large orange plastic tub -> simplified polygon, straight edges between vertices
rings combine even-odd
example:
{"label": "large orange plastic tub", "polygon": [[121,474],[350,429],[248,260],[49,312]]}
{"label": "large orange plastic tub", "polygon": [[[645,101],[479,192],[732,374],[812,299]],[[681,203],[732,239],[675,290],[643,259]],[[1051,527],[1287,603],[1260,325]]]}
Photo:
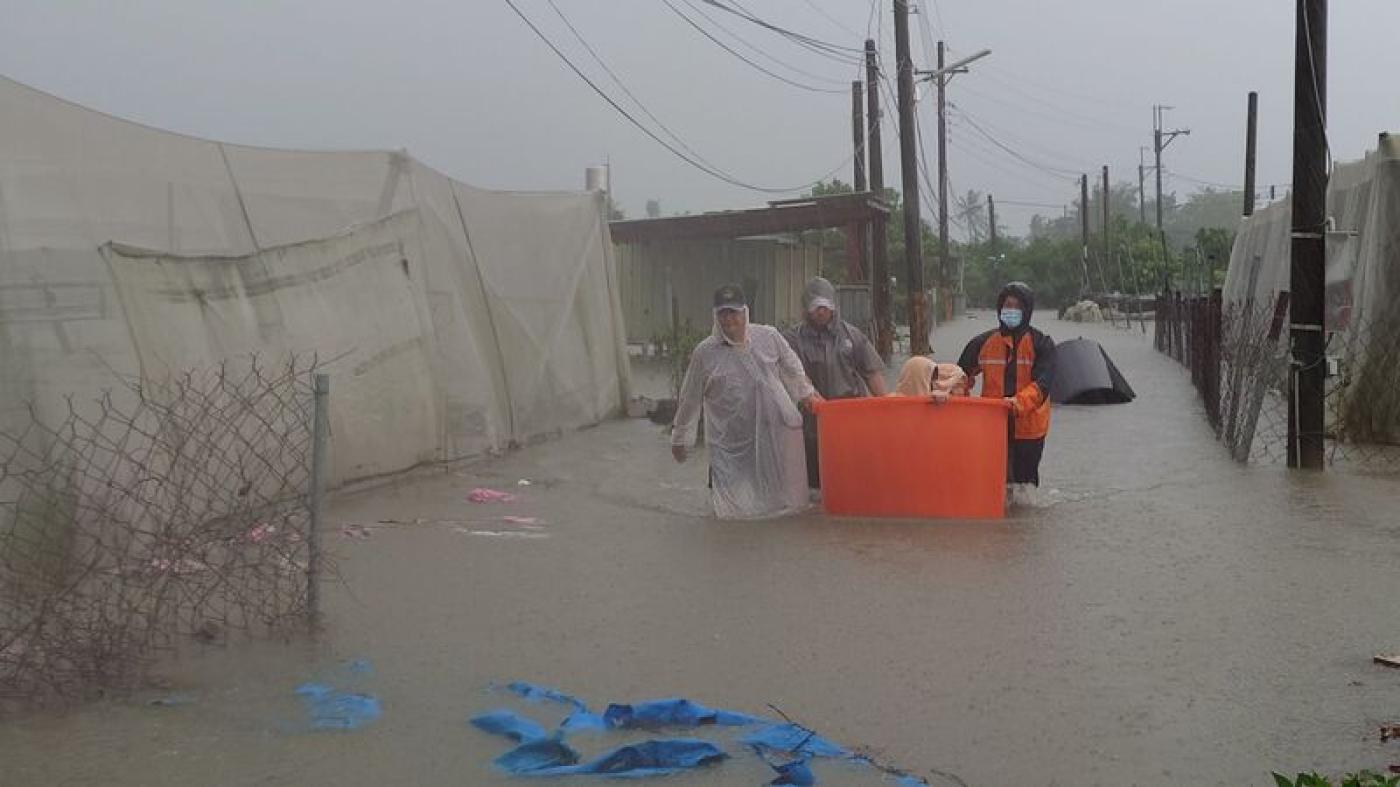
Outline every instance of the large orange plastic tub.
{"label": "large orange plastic tub", "polygon": [[828,513],[840,515],[921,518],[1000,518],[1004,516],[1009,409],[1002,400],[958,396],[939,406],[924,398],[882,397],[821,402],[817,410],[823,504]]}

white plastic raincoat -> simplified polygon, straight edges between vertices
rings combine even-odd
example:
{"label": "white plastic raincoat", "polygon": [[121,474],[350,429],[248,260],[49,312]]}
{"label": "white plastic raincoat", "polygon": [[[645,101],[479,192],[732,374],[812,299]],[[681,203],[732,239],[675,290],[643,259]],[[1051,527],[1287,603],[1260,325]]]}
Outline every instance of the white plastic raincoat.
{"label": "white plastic raincoat", "polygon": [[709,447],[713,508],[719,518],[768,518],[799,511],[809,505],[801,415],[795,403],[812,395],[814,390],[804,373],[800,361],[781,334],[771,326],[748,324],[745,342],[729,342],[716,321],[712,335],[700,343],[693,352],[681,392],[672,432],[673,445],[690,445],[694,427],[703,406],[706,441]]}

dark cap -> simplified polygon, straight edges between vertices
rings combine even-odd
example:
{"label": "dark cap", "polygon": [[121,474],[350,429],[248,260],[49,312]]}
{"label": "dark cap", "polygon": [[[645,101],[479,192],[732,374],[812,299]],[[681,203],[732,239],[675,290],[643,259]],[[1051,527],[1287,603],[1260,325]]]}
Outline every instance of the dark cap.
{"label": "dark cap", "polygon": [[747,305],[746,297],[739,285],[728,284],[717,289],[714,294],[713,305],[714,309],[744,309]]}

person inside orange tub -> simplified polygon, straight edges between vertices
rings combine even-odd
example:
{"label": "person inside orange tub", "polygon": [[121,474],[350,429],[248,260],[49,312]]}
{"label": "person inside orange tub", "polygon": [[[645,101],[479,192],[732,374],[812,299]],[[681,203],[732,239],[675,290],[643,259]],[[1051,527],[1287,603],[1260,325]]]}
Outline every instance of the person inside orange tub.
{"label": "person inside orange tub", "polygon": [[944,402],[951,396],[962,396],[967,394],[967,376],[958,364],[940,364],[925,356],[914,356],[904,363],[894,390],[889,396],[923,397],[930,398],[939,403]]}

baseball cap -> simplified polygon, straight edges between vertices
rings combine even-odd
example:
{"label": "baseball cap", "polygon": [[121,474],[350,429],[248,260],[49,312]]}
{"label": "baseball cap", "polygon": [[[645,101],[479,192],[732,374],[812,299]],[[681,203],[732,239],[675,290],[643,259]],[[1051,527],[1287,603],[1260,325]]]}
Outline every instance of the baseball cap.
{"label": "baseball cap", "polygon": [[717,289],[714,294],[713,305],[714,310],[729,309],[744,309],[747,305],[746,298],[742,289],[738,285],[728,284]]}

